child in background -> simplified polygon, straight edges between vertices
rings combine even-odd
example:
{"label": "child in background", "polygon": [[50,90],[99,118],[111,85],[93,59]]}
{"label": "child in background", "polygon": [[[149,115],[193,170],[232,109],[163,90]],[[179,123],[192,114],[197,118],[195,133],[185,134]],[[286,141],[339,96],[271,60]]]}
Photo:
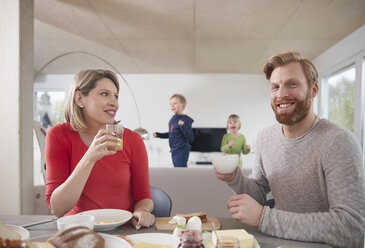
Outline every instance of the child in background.
{"label": "child in background", "polygon": [[169,143],[171,150],[172,158],[174,167],[187,167],[187,163],[191,147],[190,142],[193,142],[194,136],[192,129],[192,124],[194,120],[187,115],[183,114],[186,104],[186,100],[184,96],[179,94],[174,94],[170,99],[170,110],[174,113],[173,117],[169,120],[169,132],[165,133],[161,133],[155,132],[153,135],[158,138],[169,138]]}
{"label": "child in background", "polygon": [[221,151],[227,154],[238,154],[239,156],[239,166],[241,169],[242,165],[241,152],[244,154],[248,154],[250,151],[251,147],[248,145],[246,145],[246,139],[244,135],[238,132],[240,131],[241,125],[240,117],[239,116],[235,114],[231,114],[228,118],[227,123],[227,128],[229,132],[223,136],[221,144]]}

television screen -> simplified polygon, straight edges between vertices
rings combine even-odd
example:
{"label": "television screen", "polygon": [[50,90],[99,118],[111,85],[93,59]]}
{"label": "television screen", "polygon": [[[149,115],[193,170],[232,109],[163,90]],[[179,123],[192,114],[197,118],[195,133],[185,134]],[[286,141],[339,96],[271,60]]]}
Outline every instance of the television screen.
{"label": "television screen", "polygon": [[193,128],[194,138],[193,142],[191,142],[191,147],[192,145],[191,151],[202,152],[219,152],[220,150],[222,138],[227,132],[227,128]]}

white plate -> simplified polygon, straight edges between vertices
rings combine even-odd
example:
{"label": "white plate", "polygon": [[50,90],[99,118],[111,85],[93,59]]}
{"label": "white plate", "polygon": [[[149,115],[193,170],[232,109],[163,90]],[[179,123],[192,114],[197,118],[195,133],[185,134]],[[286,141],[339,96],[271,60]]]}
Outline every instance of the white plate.
{"label": "white plate", "polygon": [[167,245],[171,245],[172,248],[177,248],[180,242],[179,238],[178,237],[171,234],[161,233],[143,233],[139,234],[135,234],[126,236],[131,239],[134,243],[139,242],[144,242],[154,244]]}
{"label": "white plate", "polygon": [[126,241],[120,238],[107,234],[101,233],[97,233],[100,235],[104,238],[105,242],[105,248],[132,248],[132,246]]}
{"label": "white plate", "polygon": [[30,235],[30,232],[26,229],[22,227],[14,225],[8,224],[6,224],[4,225],[13,231],[19,234],[20,235],[22,240],[26,240],[29,239]]}
{"label": "white plate", "polygon": [[[112,235],[101,233],[97,233],[100,235],[104,238],[105,242],[105,248],[132,248],[132,246],[126,241],[120,238],[116,237]],[[31,238],[30,241],[37,241],[44,242],[48,240],[50,238],[54,236],[52,235],[46,235],[44,236]]]}
{"label": "white plate", "polygon": [[[94,230],[97,231],[104,231],[114,229],[119,226],[124,224],[132,218],[132,213],[128,211],[124,210],[116,209],[98,209],[94,210],[86,211],[79,213],[80,215],[84,214],[91,215],[95,217],[95,221]],[[100,224],[96,224],[101,221],[108,221],[112,223]]]}

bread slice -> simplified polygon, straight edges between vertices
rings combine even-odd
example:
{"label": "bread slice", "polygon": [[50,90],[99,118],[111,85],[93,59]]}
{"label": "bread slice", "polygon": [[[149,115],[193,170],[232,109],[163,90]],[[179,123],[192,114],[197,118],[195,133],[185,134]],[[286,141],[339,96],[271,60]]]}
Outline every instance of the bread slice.
{"label": "bread slice", "polygon": [[58,248],[81,248],[85,247],[92,248],[104,248],[105,243],[104,239],[100,235],[86,227],[81,226],[77,226],[62,231],[58,233],[50,239],[51,244]]}
{"label": "bread slice", "polygon": [[186,214],[176,214],[176,216],[180,216],[185,218],[186,220],[187,223],[188,221],[191,217],[196,216],[200,218],[202,223],[206,223],[207,221],[207,214],[204,212],[194,212],[196,213]]}
{"label": "bread slice", "polygon": [[28,242],[28,248],[55,248],[55,246],[54,246],[49,242]]}
{"label": "bread slice", "polygon": [[20,240],[21,238],[21,236],[17,233],[6,226],[0,221],[0,238],[4,239],[15,240]]}

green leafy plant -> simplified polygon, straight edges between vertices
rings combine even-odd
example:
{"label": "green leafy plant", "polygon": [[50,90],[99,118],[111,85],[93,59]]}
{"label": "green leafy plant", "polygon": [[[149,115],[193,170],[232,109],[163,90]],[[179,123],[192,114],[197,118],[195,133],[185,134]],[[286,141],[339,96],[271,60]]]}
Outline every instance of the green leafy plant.
{"label": "green leafy plant", "polygon": [[334,85],[329,84],[329,105],[328,110],[329,108],[328,118],[339,125],[344,127],[348,129],[353,132],[354,126],[353,128],[354,122],[354,82],[349,80],[345,77],[341,77],[338,82]]}

